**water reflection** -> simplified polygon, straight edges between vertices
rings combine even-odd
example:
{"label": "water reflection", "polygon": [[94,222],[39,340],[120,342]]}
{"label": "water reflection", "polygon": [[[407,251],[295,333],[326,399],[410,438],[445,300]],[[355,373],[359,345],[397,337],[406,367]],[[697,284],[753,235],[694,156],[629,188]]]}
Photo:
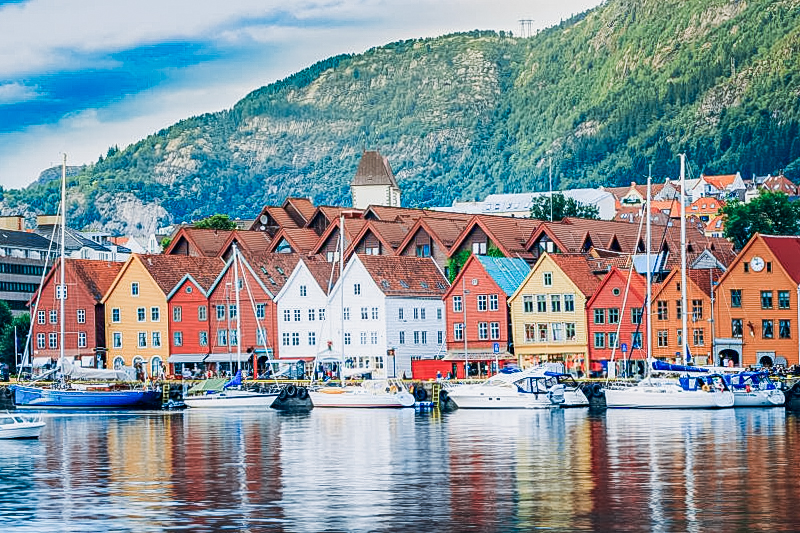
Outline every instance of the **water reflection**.
{"label": "water reflection", "polygon": [[780,409],[705,411],[627,411],[591,412],[586,409],[562,410],[457,411],[446,415],[419,414],[411,410],[356,410],[340,409],[296,415],[267,411],[218,412],[206,411],[48,415],[48,424],[39,441],[0,441],[0,526],[17,531],[220,531],[466,531],[507,532],[544,528],[556,531],[703,531],[725,527],[795,530],[800,522],[793,507],[800,490],[793,463],[798,445],[798,416]]}

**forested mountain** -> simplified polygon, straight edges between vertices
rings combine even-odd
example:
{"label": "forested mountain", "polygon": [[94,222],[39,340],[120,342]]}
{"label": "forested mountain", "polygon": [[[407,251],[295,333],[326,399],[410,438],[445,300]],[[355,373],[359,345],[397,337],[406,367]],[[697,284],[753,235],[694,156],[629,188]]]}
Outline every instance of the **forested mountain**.
{"label": "forested mountain", "polygon": [[[332,57],[281,81],[256,90],[227,111],[186,119],[120,151],[114,150],[70,180],[71,224],[100,226],[117,231],[148,231],[157,223],[188,221],[217,212],[245,218],[254,216],[265,203],[280,203],[288,195],[310,196],[316,203],[349,204],[348,186],[363,148],[378,149],[389,159],[403,191],[404,206],[448,205],[455,199],[476,199],[490,193],[543,189],[547,186],[550,163],[557,187],[627,184],[646,175],[650,164],[656,177],[676,176],[678,152],[687,152],[692,174],[741,172],[744,177],[780,172],[797,181],[800,174],[800,0],[611,0],[596,8],[526,39],[492,32],[475,32],[393,43],[360,54]],[[54,182],[4,192],[4,211],[54,211],[58,196]]]}

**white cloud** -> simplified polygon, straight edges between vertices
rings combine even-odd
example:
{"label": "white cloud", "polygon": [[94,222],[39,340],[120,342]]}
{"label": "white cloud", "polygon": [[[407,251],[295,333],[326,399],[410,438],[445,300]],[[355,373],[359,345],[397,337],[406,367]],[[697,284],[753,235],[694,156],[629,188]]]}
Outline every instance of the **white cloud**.
{"label": "white cloud", "polygon": [[36,86],[29,86],[16,82],[12,82],[13,83],[0,84],[0,105],[5,105],[19,103],[33,100],[41,96]]}

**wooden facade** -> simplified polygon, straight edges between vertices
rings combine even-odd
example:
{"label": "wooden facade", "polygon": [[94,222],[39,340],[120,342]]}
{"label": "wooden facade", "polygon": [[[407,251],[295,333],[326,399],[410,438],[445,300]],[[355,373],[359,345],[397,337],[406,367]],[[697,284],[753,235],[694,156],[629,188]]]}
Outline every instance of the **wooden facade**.
{"label": "wooden facade", "polygon": [[206,292],[207,288],[203,287],[190,276],[186,276],[182,282],[178,284],[168,298],[169,314],[170,350],[167,373],[171,375],[177,373],[183,367],[175,365],[187,365],[191,368],[201,363],[209,353],[210,332],[209,325],[209,304]]}

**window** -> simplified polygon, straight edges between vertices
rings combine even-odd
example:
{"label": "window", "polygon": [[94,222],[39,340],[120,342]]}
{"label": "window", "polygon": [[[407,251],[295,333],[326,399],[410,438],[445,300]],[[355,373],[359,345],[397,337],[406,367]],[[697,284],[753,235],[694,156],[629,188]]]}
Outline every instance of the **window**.
{"label": "window", "polygon": [[697,329],[693,329],[693,346],[704,346],[704,329],[700,328],[695,328]]}
{"label": "window", "polygon": [[460,296],[453,296],[453,312],[462,312],[462,297]]}
{"label": "window", "polygon": [[605,333],[599,332],[595,332],[594,335],[594,348],[597,349],[601,349],[605,348]]}
{"label": "window", "polygon": [[78,335],[78,347],[81,348],[86,348],[87,344],[87,336],[86,332],[79,332]]}
{"label": "window", "polygon": [[576,338],[576,323],[565,323],[565,336],[567,341],[574,341]]}
{"label": "window", "polygon": [[692,320],[694,321],[703,320],[703,299],[692,299]]}
{"label": "window", "polygon": [[420,308],[420,319],[425,320],[426,318],[426,310],[423,306],[423,308]]}
{"label": "window", "polygon": [[182,318],[182,307],[180,306],[174,306],[173,309],[173,321],[176,322],[181,322]]}
{"label": "window", "polygon": [[218,321],[220,321],[225,319],[225,305],[216,305],[216,317]]}
{"label": "window", "polygon": [[315,332],[308,332],[308,343],[311,347],[316,345],[316,336]]}
{"label": "window", "polygon": [[790,309],[790,295],[789,291],[778,291],[778,309]]}
{"label": "window", "polygon": [[58,334],[53,332],[48,334],[48,347],[51,349],[57,349],[58,347]]}
{"label": "window", "polygon": [[609,332],[608,335],[608,347],[611,348],[619,348],[619,345],[617,341],[617,333],[615,332]]}
{"label": "window", "polygon": [[139,283],[137,282],[132,282],[131,285],[131,296],[136,297],[140,296],[139,295]]}
{"label": "window", "polygon": [[640,332],[633,332],[631,335],[631,349],[638,349],[642,347],[642,333]]}
{"label": "window", "polygon": [[257,333],[256,338],[256,344],[264,346],[267,342],[267,333],[266,329],[262,327],[258,327],[256,333]]}
{"label": "window", "polygon": [[762,338],[766,339],[770,339],[774,338],[773,320],[762,320]]}
{"label": "window", "polygon": [[552,272],[544,272],[543,275],[543,285],[547,287],[552,286]]}
{"label": "window", "polygon": [[368,309],[367,307],[361,307],[361,319],[363,320],[367,320],[369,316]]}
{"label": "window", "polygon": [[173,346],[179,347],[182,346],[183,342],[183,335],[181,331],[177,331],[173,332]]}
{"label": "window", "polygon": [[146,321],[146,310],[144,307],[141,307],[137,308],[137,320],[138,322],[142,322]]}
{"label": "window", "polygon": [[45,333],[37,333],[37,349],[44,349],[46,345],[46,337]]}
{"label": "window", "polygon": [[305,285],[301,285],[299,288],[300,296],[302,297],[306,297],[307,295],[307,286]]}
{"label": "window", "polygon": [[488,326],[487,322],[479,322],[478,325],[478,337],[480,340],[484,340],[488,339]]}
{"label": "window", "polygon": [[487,250],[487,243],[485,242],[473,242],[472,245],[472,251],[474,255],[485,255]]}
{"label": "window", "polygon": [[681,318],[682,320],[682,304],[681,300],[676,300],[676,319],[680,320]]}
{"label": "window", "polygon": [[541,324],[537,324],[537,336],[539,342],[547,342],[548,336],[548,324],[544,324],[540,323]]}
{"label": "window", "polygon": [[440,321],[442,320],[442,308],[440,307],[436,309],[437,313],[437,320]]}
{"label": "window", "polygon": [[283,334],[282,332],[282,345],[285,346],[290,346],[290,335],[288,332],[284,332]]}
{"label": "window", "polygon": [[491,322],[490,325],[490,339],[495,340],[499,339],[499,322]]}
{"label": "window", "polygon": [[326,320],[325,319],[325,310],[324,308],[320,308],[318,311],[319,320],[322,321]]}
{"label": "window", "polygon": [[663,300],[659,300],[657,303],[657,316],[658,320],[668,320],[668,311],[667,302]]}
{"label": "window", "polygon": [[202,346],[207,346],[208,344],[208,332],[204,331],[200,331],[198,341],[199,339],[199,345]]}
{"label": "window", "polygon": [[574,312],[575,310],[574,298],[574,294],[564,294],[564,312]]}
{"label": "window", "polygon": [[730,289],[730,303],[731,307],[736,308],[741,308],[742,289]]}
{"label": "window", "polygon": [[779,338],[783,339],[787,339],[791,338],[791,320],[779,320]]}
{"label": "window", "polygon": [[563,323],[551,323],[551,330],[552,340],[555,342],[563,342],[564,339],[563,334]]}
{"label": "window", "polygon": [[419,331],[415,331],[414,330],[413,335],[414,344],[419,344]]}
{"label": "window", "polygon": [[151,307],[151,321],[154,322],[159,322],[160,320],[160,308],[158,307]]}
{"label": "window", "polygon": [[58,311],[56,310],[50,310],[49,315],[49,323],[54,324],[58,323]]}
{"label": "window", "polygon": [[676,332],[676,339],[678,347],[683,345],[682,333],[682,329],[677,329]]}
{"label": "window", "polygon": [[37,320],[38,324],[45,324],[46,322],[46,314],[44,310],[40,310],[37,314]]}
{"label": "window", "polygon": [[354,295],[360,295],[361,293],[361,288],[360,283],[357,283],[353,285],[354,291]]}
{"label": "window", "polygon": [[772,291],[761,291],[761,309],[772,309],[773,305],[773,298]]}
{"label": "window", "polygon": [[551,302],[551,312],[560,312],[561,310],[561,296],[562,295],[554,294],[550,296]]}
{"label": "window", "polygon": [[112,335],[112,344],[114,348],[121,348],[122,346],[122,334],[119,332],[114,332]]}
{"label": "window", "polygon": [[207,307],[204,305],[200,305],[202,306],[198,306],[198,321],[206,321],[207,319]]}
{"label": "window", "polygon": [[526,343],[530,343],[535,342],[536,338],[536,332],[534,324],[524,324],[524,328],[525,340]]}
{"label": "window", "polygon": [[147,333],[145,332],[138,332],[138,347],[141,348],[145,348],[147,345]]}
{"label": "window", "polygon": [[413,316],[414,320],[418,320],[419,318],[419,308],[413,308]]}
{"label": "window", "polygon": [[766,263],[766,271],[768,272],[772,272],[772,263],[773,262],[769,261],[767,262]]}
{"label": "window", "polygon": [[405,344],[405,333],[404,331],[400,331],[399,334],[399,344]]}
{"label": "window", "polygon": [[525,295],[524,297],[523,295],[523,312],[528,313],[532,313],[533,311],[533,296],[529,295]]}
{"label": "window", "polygon": [[731,320],[731,329],[733,338],[742,338],[743,334],[743,320],[740,318],[735,318]]}
{"label": "window", "polygon": [[[376,307],[372,307],[371,310],[371,318],[374,320],[378,320],[379,318],[378,308]],[[424,313],[424,308],[423,311]]]}
{"label": "window", "polygon": [[308,312],[308,320],[311,321],[315,321],[316,316],[316,312],[315,309],[309,309]]}
{"label": "window", "polygon": [[605,322],[605,309],[594,309],[593,314],[594,320],[594,324],[604,324]]}
{"label": "window", "polygon": [[428,244],[423,244],[421,245],[417,244],[415,252],[417,257],[429,257],[430,255],[430,245]]}
{"label": "window", "polygon": [[360,341],[361,345],[366,345],[367,343],[367,333],[365,332],[360,332]]}
{"label": "window", "polygon": [[498,295],[494,294],[493,295],[489,295],[489,310],[491,311],[495,311],[499,309],[498,302]]}
{"label": "window", "polygon": [[464,339],[464,324],[462,323],[455,323],[454,326],[454,340],[458,341]]}
{"label": "window", "polygon": [[291,334],[292,340],[292,345],[295,346],[299,346],[300,344],[300,336],[299,332],[294,332]]}
{"label": "window", "polygon": [[440,331],[437,331],[437,342],[440,346],[442,344],[443,340],[443,333],[440,329]]}
{"label": "window", "polygon": [[349,307],[345,307],[344,309],[343,307],[343,320],[350,320],[350,309]]}
{"label": "window", "polygon": [[78,309],[77,312],[77,323],[82,324],[86,322],[86,314],[85,309]]}
{"label": "window", "polygon": [[542,313],[546,313],[547,309],[546,302],[546,295],[540,294],[541,295],[536,295],[537,307],[537,312]]}
{"label": "window", "polygon": [[161,333],[157,331],[153,332],[152,333],[152,346],[155,347],[161,347]]}
{"label": "window", "polygon": [[[370,340],[371,344],[376,345],[378,344],[378,332],[374,331],[370,333]],[[425,332],[423,332],[423,343],[425,343]]]}
{"label": "window", "polygon": [[230,304],[228,309],[229,311],[229,319],[233,319],[237,318],[238,314],[238,310],[236,304]]}
{"label": "window", "polygon": [[608,323],[611,324],[618,324],[619,322],[619,309],[617,308],[610,308],[607,310],[608,314]]}
{"label": "window", "polygon": [[668,330],[658,330],[657,335],[657,346],[660,347],[667,347],[668,345]]}
{"label": "window", "polygon": [[488,299],[487,295],[477,295],[477,311],[482,312],[486,311],[487,309],[487,305]]}
{"label": "window", "polygon": [[[262,320],[265,318],[266,304],[267,303],[257,303],[256,306],[256,319],[258,320]],[[310,318],[311,321],[314,318]]]}
{"label": "window", "polygon": [[218,329],[217,332],[217,345],[220,346],[227,346],[228,341],[227,332],[228,334],[227,329]]}
{"label": "window", "polygon": [[631,323],[634,324],[642,324],[643,309],[639,307],[640,308],[631,308]]}

